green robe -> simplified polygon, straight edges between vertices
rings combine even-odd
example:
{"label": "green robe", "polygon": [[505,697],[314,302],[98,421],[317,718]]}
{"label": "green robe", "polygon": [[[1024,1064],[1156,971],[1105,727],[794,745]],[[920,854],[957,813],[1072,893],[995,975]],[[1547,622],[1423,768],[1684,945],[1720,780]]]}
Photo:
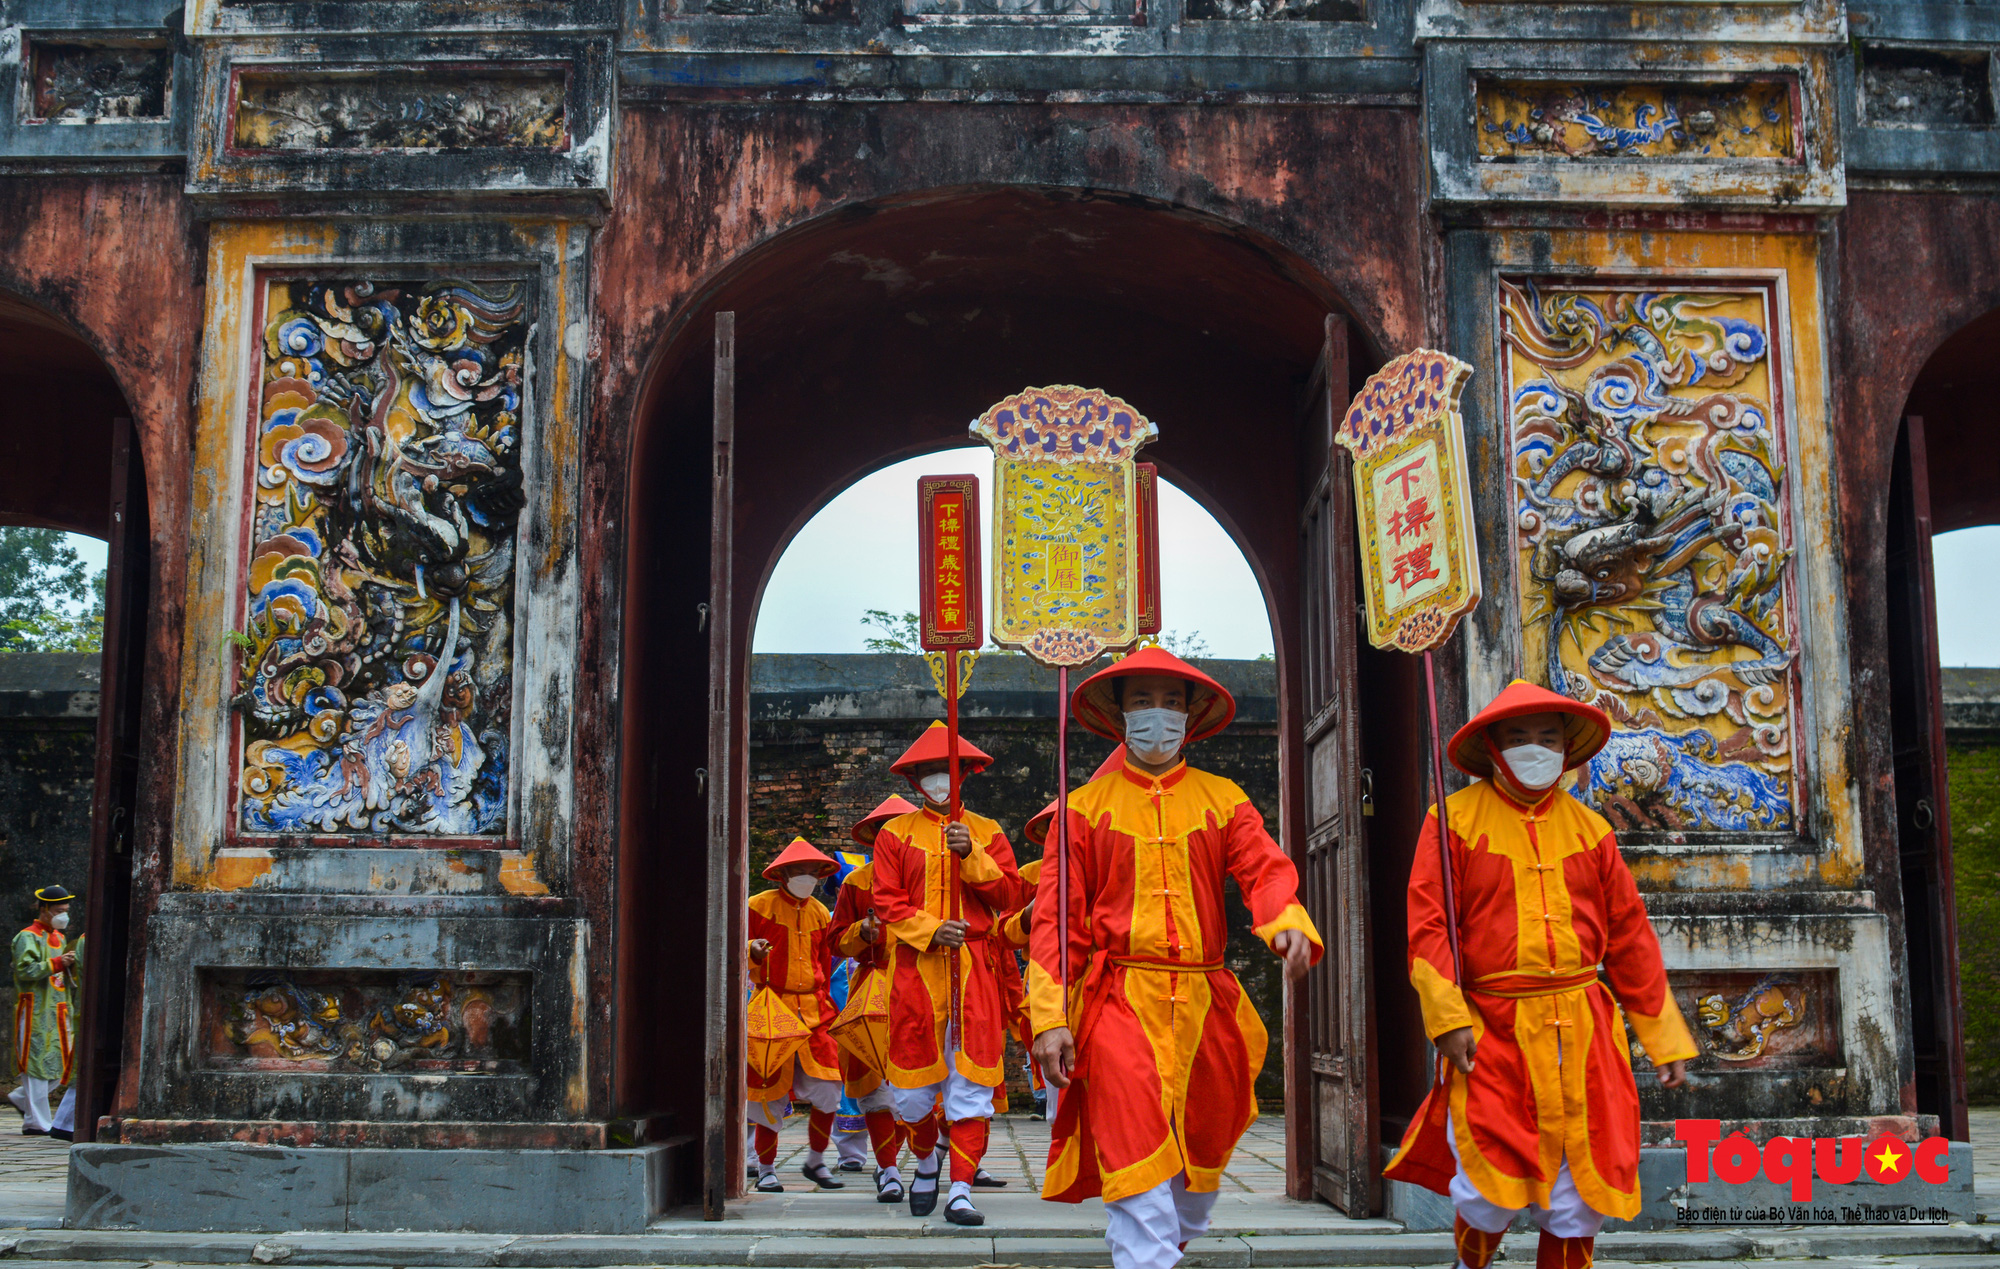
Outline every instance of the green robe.
{"label": "green robe", "polygon": [[[73,947],[66,947],[64,936],[36,921],[16,935],[12,947],[11,967],[17,996],[16,1026],[16,1062],[23,1075],[59,1083],[68,1083],[75,1022],[74,1000],[81,1000],[81,936]],[[66,950],[77,954],[77,965],[68,972],[55,972],[52,961]]]}

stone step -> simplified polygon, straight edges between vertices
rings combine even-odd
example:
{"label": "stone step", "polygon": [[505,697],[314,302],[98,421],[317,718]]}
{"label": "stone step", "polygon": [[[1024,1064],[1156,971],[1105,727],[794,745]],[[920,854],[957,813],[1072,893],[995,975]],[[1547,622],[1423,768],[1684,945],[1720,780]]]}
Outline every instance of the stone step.
{"label": "stone step", "polygon": [[[1090,1237],[1003,1236],[983,1230],[956,1230],[947,1238],[836,1237],[767,1231],[720,1236],[690,1232],[619,1236],[505,1236],[453,1233],[162,1234],[137,1231],[23,1231],[0,1236],[0,1252],[9,1269],[90,1262],[98,1269],[117,1269],[127,1264],[295,1266],[329,1269],[598,1269],[620,1266],[725,1266],[755,1269],[1106,1269],[1111,1261],[1099,1230]],[[1926,1265],[2000,1265],[2000,1231],[1984,1226],[1917,1226],[1897,1228],[1842,1227],[1613,1233],[1598,1239],[1599,1263],[1714,1265],[1720,1261],[1814,1259],[1817,1269],[1839,1260],[1878,1267],[1922,1257]],[[1370,1232],[1330,1235],[1230,1234],[1199,1239],[1189,1250],[1187,1269],[1377,1269],[1450,1264],[1452,1247],[1447,1234]],[[1533,1263],[1535,1237],[1516,1233],[1504,1241],[1505,1261]]]}

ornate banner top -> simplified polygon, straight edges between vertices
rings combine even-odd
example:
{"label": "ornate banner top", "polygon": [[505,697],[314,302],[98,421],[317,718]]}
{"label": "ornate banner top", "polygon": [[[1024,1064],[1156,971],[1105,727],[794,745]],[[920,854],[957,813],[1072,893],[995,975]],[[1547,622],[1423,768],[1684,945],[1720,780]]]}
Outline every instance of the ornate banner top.
{"label": "ornate banner top", "polygon": [[1482,596],[1458,401],[1472,368],[1448,354],[1421,348],[1394,360],[1368,379],[1335,432],[1335,441],[1351,453],[1371,643],[1417,653],[1441,645]]}
{"label": "ornate banner top", "polygon": [[991,407],[969,429],[994,449],[996,493],[993,514],[993,642],[1023,651],[1047,666],[1082,666],[1106,651],[1127,648],[1141,635],[1141,512],[1135,458],[1138,448],[1158,435],[1156,427],[1123,400],[1094,389],[1061,385],[1024,390]]}
{"label": "ornate banner top", "polygon": [[1137,449],[1157,436],[1157,427],[1122,399],[1096,390],[1067,385],[1028,389],[1008,397],[988,409],[971,427],[971,434],[989,443],[999,458],[1056,462],[1128,462]]}

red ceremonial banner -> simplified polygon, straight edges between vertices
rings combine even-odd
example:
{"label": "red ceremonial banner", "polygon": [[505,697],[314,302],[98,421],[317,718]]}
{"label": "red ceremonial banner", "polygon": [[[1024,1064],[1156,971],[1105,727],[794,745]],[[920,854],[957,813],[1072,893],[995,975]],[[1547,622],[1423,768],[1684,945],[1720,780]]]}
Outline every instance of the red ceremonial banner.
{"label": "red ceremonial banner", "polygon": [[918,484],[921,604],[919,642],[924,651],[975,650],[985,640],[979,559],[980,541],[979,487],[977,477],[966,475],[920,477]]}
{"label": "red ceremonial banner", "polygon": [[1135,606],[1137,617],[1137,633],[1143,636],[1158,634],[1161,629],[1159,506],[1157,467],[1149,463],[1136,463],[1136,515],[1138,526],[1137,590]]}

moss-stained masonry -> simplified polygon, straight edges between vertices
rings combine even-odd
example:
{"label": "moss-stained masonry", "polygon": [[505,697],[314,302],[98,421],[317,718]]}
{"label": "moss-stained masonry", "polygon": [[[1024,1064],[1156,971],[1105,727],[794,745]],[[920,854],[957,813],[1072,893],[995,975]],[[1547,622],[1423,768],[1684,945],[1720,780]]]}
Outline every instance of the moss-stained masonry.
{"label": "moss-stained masonry", "polygon": [[1973,1105],[2000,1103],[2000,711],[1990,698],[2000,670],[1945,670],[1942,674],[1946,713],[1950,820],[1968,1101]]}

